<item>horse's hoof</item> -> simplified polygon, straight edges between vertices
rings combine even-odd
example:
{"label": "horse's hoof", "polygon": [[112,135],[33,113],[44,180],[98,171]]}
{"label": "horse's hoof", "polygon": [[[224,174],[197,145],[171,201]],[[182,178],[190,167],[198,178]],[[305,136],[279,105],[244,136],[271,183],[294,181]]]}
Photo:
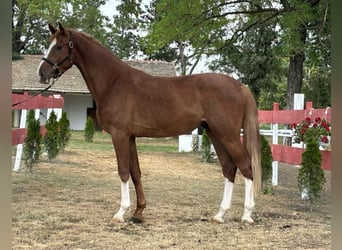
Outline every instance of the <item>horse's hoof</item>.
{"label": "horse's hoof", "polygon": [[113,224],[124,223],[125,221],[126,220],[122,217],[124,216],[120,216],[114,215],[111,220],[110,223]]}
{"label": "horse's hoof", "polygon": [[130,219],[129,221],[135,224],[139,224],[144,222],[144,218],[140,216],[133,215]]}
{"label": "horse's hoof", "polygon": [[253,224],[254,222],[254,220],[250,217],[242,217],[241,222],[244,223],[249,224]]}
{"label": "horse's hoof", "polygon": [[222,218],[218,217],[213,217],[212,219],[212,223],[215,224],[220,224],[224,223],[224,220]]}

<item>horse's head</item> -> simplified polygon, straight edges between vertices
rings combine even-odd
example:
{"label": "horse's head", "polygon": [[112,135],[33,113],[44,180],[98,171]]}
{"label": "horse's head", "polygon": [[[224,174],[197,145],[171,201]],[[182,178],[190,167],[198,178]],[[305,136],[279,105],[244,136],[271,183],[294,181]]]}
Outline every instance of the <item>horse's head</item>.
{"label": "horse's head", "polygon": [[59,30],[55,29],[50,23],[49,28],[52,34],[49,40],[50,42],[49,46],[46,52],[39,65],[38,70],[38,75],[40,78],[40,82],[45,84],[49,83],[51,78],[55,79],[62,75],[65,71],[71,67],[73,63],[72,60],[72,52],[73,46],[72,35],[71,31],[65,30],[59,22]]}

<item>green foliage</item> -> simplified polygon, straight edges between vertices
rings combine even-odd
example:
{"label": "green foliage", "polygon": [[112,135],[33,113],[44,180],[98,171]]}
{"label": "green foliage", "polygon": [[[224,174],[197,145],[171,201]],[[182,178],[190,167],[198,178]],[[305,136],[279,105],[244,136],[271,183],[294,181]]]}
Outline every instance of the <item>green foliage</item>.
{"label": "green foliage", "polygon": [[205,162],[210,162],[212,158],[210,150],[211,148],[211,143],[209,138],[205,129],[203,129],[202,137],[201,150],[200,150],[202,158],[204,161]]}
{"label": "green foliage", "polygon": [[59,147],[61,151],[65,151],[64,150],[71,136],[70,127],[70,122],[67,117],[67,115],[65,111],[63,111],[62,114],[61,118],[59,121],[59,130],[60,136]]}
{"label": "green foliage", "polygon": [[322,108],[331,107],[331,70],[325,67],[316,67],[307,70],[308,77],[304,79],[303,92],[305,95],[306,100],[313,101],[315,108]]}
{"label": "green foliage", "polygon": [[310,202],[311,208],[314,203],[320,198],[320,194],[323,188],[325,181],[324,171],[321,167],[321,162],[322,160],[319,148],[319,145],[315,137],[315,129],[309,128],[306,132],[307,137],[305,141],[306,143],[306,148],[302,155],[302,165],[300,169],[298,175],[298,187],[301,192],[305,191]]}
{"label": "green foliage", "polygon": [[35,114],[34,110],[30,110],[27,117],[27,134],[25,140],[23,151],[25,164],[27,168],[31,173],[32,171],[33,166],[39,162],[39,159],[42,152],[42,137],[40,133],[40,124],[39,119],[35,120]]}
{"label": "green foliage", "polygon": [[141,0],[127,0],[122,2],[116,8],[119,14],[113,16],[113,23],[108,25],[111,31],[108,35],[108,41],[109,47],[119,58],[126,59],[130,59],[135,57],[140,49],[140,36],[137,31],[142,24],[140,19],[142,13],[141,4]]}
{"label": "green foliage", "polygon": [[57,117],[54,111],[52,111],[45,125],[46,129],[46,133],[43,139],[45,150],[47,152],[48,156],[48,160],[50,161],[55,158],[58,155],[60,148],[59,149],[60,142],[59,125],[57,121]]}
{"label": "green foliage", "polygon": [[85,125],[84,133],[84,137],[87,142],[91,142],[93,141],[93,137],[95,132],[95,126],[92,118],[90,117],[88,117]]}
{"label": "green foliage", "polygon": [[277,33],[274,26],[255,26],[244,33],[234,44],[234,46],[228,46],[223,49],[220,58],[212,62],[210,68],[216,71],[216,70],[233,73],[237,74],[242,82],[247,85],[253,94],[257,102],[262,101],[262,105],[258,105],[259,108],[264,107],[271,106],[271,108],[274,101],[280,102],[286,92],[286,87],[281,84],[286,82],[285,75],[284,64],[279,56],[277,56],[276,51],[278,43],[277,40]]}
{"label": "green foliage", "polygon": [[272,185],[271,181],[272,175],[272,161],[273,161],[271,149],[269,145],[268,141],[264,135],[261,135],[261,159],[262,175],[263,191],[266,195],[266,193],[271,193],[272,191]]}
{"label": "green foliage", "polygon": [[98,1],[88,0],[76,0],[72,1],[66,0],[57,1],[25,0],[12,1],[12,51],[17,53],[32,54],[42,54],[48,42],[48,38],[51,34],[46,24],[50,23],[54,25],[59,21],[63,23],[65,27],[80,28],[84,31],[93,36],[103,43],[106,41],[106,32],[104,25],[105,18],[101,13],[99,7],[105,3],[105,0]]}

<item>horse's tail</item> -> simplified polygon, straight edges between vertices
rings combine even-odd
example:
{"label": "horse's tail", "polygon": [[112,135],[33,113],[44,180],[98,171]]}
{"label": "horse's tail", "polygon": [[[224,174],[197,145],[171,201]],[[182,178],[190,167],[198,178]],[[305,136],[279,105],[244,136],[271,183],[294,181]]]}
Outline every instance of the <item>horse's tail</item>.
{"label": "horse's tail", "polygon": [[261,177],[262,172],[261,165],[261,155],[260,140],[260,136],[258,118],[258,112],[257,108],[256,103],[252,94],[247,88],[243,88],[246,99],[244,114],[243,124],[244,136],[243,142],[247,150],[247,151],[251,158],[251,163],[253,174],[254,194],[258,193],[261,189],[262,182]]}

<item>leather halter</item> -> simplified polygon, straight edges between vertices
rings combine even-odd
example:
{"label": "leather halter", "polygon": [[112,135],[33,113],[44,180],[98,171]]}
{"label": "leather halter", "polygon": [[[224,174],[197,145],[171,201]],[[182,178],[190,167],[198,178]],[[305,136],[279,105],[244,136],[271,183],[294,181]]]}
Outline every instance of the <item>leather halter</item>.
{"label": "leather halter", "polygon": [[57,63],[54,63],[48,59],[43,57],[41,60],[46,61],[54,70],[54,74],[53,78],[55,79],[61,76],[63,72],[61,73],[60,74],[59,67],[68,60],[70,60],[72,64],[72,61],[71,56],[73,47],[72,34],[70,30],[69,32],[69,37],[68,50],[68,54],[64,59]]}

